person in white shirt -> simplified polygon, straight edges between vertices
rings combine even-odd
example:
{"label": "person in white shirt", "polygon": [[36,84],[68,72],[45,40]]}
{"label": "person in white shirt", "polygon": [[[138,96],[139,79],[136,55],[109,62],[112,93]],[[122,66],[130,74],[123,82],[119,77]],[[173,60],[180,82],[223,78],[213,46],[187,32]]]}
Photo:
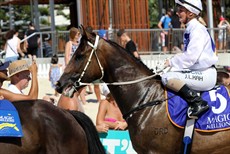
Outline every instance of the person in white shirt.
{"label": "person in white shirt", "polygon": [[162,83],[167,87],[172,90],[176,92],[184,99],[189,103],[190,109],[188,113],[190,118],[197,118],[209,109],[207,102],[202,99],[198,94],[197,91],[206,91],[211,89],[215,86],[216,80],[217,72],[214,66],[217,63],[218,59],[215,52],[215,45],[212,39],[205,26],[200,23],[197,19],[199,14],[202,9],[202,5],[201,0],[174,0],[179,5],[178,12],[177,12],[181,22],[186,24],[186,29],[184,35],[184,50],[182,54],[177,54],[173,57],[171,59],[167,59],[165,63],[165,67],[171,67],[171,71],[168,72],[162,75]]}
{"label": "person in white shirt", "polygon": [[18,37],[18,31],[14,30],[9,30],[6,34],[6,40],[5,49],[4,49],[6,53],[5,56],[5,61],[13,62],[14,61],[18,60],[19,56],[19,53],[21,57],[24,57],[25,55],[22,51],[20,47],[20,39]]}
{"label": "person in white shirt", "polygon": [[30,75],[29,66],[26,60],[19,60],[12,62],[9,66],[9,72],[10,84],[8,86],[8,90],[14,93],[19,94],[24,94],[23,91],[26,87],[27,88],[31,79]]}
{"label": "person in white shirt", "polygon": [[[28,60],[18,60],[11,63],[10,64],[8,68],[9,72],[9,74],[8,76],[10,80],[10,82],[8,86],[8,90],[16,94],[18,94],[27,95],[22,91],[27,88],[31,79],[33,80],[31,77],[30,67],[27,61]],[[53,97],[46,95],[42,97],[44,98],[43,99],[54,104],[56,100]]]}

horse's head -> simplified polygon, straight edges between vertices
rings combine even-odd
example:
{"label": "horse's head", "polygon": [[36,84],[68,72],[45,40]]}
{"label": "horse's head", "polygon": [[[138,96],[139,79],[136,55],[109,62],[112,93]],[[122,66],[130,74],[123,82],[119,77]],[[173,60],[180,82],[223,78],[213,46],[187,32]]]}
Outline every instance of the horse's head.
{"label": "horse's head", "polygon": [[80,84],[85,82],[89,83],[98,79],[101,79],[103,76],[103,71],[102,64],[99,59],[100,54],[99,56],[97,53],[97,49],[99,42],[99,36],[93,33],[89,33],[85,30],[83,26],[80,26],[79,29],[81,33],[81,38],[79,46],[73,55],[56,85],[56,90],[60,93],[62,93],[67,96],[72,97],[73,93],[83,86],[85,85]]}

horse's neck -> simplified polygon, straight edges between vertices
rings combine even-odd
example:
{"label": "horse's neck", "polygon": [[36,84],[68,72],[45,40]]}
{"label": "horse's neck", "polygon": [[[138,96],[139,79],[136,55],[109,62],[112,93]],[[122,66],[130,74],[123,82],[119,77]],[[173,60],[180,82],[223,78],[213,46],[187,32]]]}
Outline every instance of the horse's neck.
{"label": "horse's neck", "polygon": [[[131,84],[114,86],[115,85],[109,86],[111,92],[118,104],[123,114],[126,113],[135,107],[139,105],[144,104],[150,101],[157,100],[163,100],[163,97],[164,91],[161,85],[160,81],[156,81],[155,79],[149,79],[151,80],[146,80],[139,82],[135,82]],[[110,67],[105,71],[106,76],[105,78],[105,82],[113,83],[114,82],[125,82],[134,81],[152,75],[152,73],[142,64],[138,64],[138,62],[133,59],[133,60],[129,58],[125,59],[124,57],[122,58],[117,57],[113,59],[110,59],[107,57],[108,62],[107,62]]]}

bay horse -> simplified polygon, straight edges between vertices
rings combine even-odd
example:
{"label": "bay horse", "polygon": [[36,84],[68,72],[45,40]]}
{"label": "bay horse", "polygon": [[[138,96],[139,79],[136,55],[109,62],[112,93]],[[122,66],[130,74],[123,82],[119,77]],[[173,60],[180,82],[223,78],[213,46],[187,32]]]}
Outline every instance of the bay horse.
{"label": "bay horse", "polygon": [[[177,127],[172,124],[169,119],[166,112],[165,90],[159,79],[155,77],[152,71],[144,63],[137,59],[116,43],[112,41],[99,38],[96,34],[86,32],[83,26],[79,27],[82,36],[80,42],[80,44],[64,71],[60,79],[57,84],[57,92],[70,96],[81,87],[101,78],[107,84],[122,113],[126,118],[128,124],[128,128],[133,147],[138,154],[174,154],[181,153],[183,134],[184,133],[183,129]],[[208,154],[225,153],[229,153],[230,147],[230,133],[228,129],[227,131],[213,132],[212,133],[194,132],[191,153],[198,154],[203,153]],[[151,106],[147,106],[148,102],[153,102]],[[146,105],[147,107],[141,108]]]}
{"label": "bay horse", "polygon": [[13,103],[18,112],[20,119],[24,136],[19,138],[17,137],[0,137],[0,153],[3,154],[86,154],[105,153],[104,149],[99,139],[98,134],[94,125],[90,118],[83,113],[76,111],[65,110],[57,107],[50,103],[46,101],[42,100],[27,100],[25,101],[18,101]]}

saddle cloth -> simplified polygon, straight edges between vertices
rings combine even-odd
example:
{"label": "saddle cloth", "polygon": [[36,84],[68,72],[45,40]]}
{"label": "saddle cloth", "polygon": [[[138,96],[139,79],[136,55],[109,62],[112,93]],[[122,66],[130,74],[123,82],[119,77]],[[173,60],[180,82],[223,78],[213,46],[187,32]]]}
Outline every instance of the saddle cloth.
{"label": "saddle cloth", "polygon": [[0,137],[22,137],[23,135],[22,129],[20,121],[17,110],[16,109],[13,105],[12,103],[7,100],[0,100]]}
{"label": "saddle cloth", "polygon": [[[196,131],[207,132],[211,132],[220,131],[228,129],[230,129],[230,105],[229,92],[226,87],[222,86],[218,86],[211,90],[206,92],[203,92],[201,95],[202,98],[208,102],[210,109],[202,115],[201,116],[195,123],[195,129]],[[180,96],[176,95],[176,93],[169,90],[167,90],[166,93],[167,100],[166,107],[168,116],[171,122],[176,126],[180,128],[184,128],[187,118],[187,113],[188,105]]]}

